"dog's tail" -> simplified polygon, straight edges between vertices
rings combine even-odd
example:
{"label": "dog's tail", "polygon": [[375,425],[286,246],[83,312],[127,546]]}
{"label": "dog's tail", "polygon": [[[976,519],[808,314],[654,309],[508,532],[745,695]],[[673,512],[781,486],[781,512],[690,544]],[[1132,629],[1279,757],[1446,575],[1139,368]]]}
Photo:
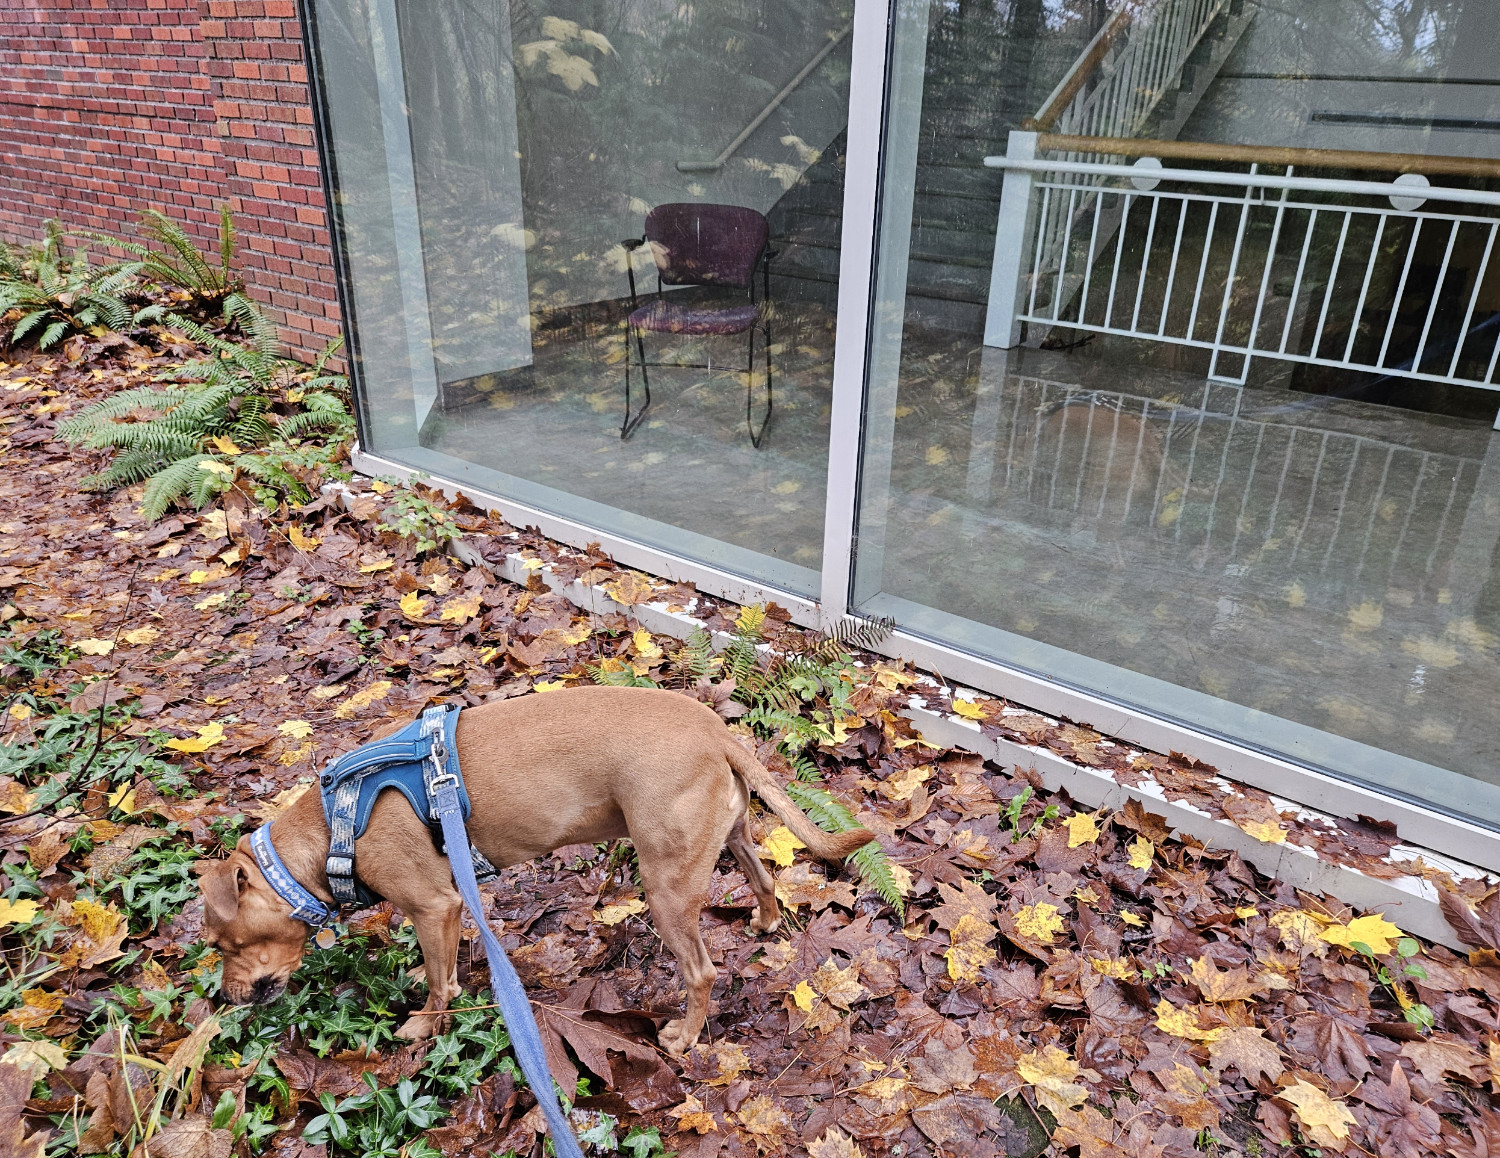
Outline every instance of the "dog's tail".
{"label": "dog's tail", "polygon": [[736,740],[730,739],[726,745],[725,755],[734,770],[798,839],[816,856],[828,862],[841,862],[849,855],[876,837],[864,827],[833,835],[817,827],[796,804],[768,770]]}

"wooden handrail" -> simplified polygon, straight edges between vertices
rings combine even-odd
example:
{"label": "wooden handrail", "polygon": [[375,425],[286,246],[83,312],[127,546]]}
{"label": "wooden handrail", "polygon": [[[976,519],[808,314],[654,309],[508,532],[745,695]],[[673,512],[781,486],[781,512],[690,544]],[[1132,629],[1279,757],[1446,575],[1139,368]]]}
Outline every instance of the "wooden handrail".
{"label": "wooden handrail", "polygon": [[1399,172],[1416,172],[1426,176],[1500,178],[1500,159],[1472,158],[1444,155],[1421,155],[1344,150],[1245,145],[1141,138],[1109,138],[1040,133],[1037,139],[1038,151],[1127,156],[1149,156],[1168,159]]}
{"label": "wooden handrail", "polygon": [[1044,132],[1050,129],[1104,60],[1116,40],[1122,35],[1133,19],[1132,4],[1125,4],[1112,15],[1085,52],[1074,64],[1068,75],[1034,117],[1025,119],[1021,127],[1026,130]]}

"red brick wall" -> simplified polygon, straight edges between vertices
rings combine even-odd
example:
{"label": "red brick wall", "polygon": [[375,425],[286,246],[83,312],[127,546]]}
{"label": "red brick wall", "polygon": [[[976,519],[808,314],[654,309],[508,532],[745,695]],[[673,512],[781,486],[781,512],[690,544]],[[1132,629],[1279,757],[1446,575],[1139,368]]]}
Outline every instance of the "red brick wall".
{"label": "red brick wall", "polygon": [[0,0],[0,237],[17,242],[38,237],[44,220],[54,216],[68,228],[134,234],[138,209],[160,207],[210,247],[216,239],[219,204],[230,205],[240,235],[239,268],[253,296],[267,304],[292,352],[308,357],[339,332],[339,314],[305,65],[294,0]]}

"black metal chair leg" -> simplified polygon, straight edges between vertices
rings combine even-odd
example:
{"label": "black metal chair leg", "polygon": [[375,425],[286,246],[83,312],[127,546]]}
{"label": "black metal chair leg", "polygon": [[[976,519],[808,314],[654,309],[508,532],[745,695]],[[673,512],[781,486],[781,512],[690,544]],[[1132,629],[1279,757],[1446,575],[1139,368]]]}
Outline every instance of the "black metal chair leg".
{"label": "black metal chair leg", "polygon": [[747,375],[746,414],[747,428],[754,448],[759,449],[772,416],[773,399],[772,394],[771,355],[768,325],[764,328],[766,371],[767,376],[765,416],[757,429],[753,421],[754,365],[754,348],[755,326],[749,329],[749,363]]}
{"label": "black metal chair leg", "polygon": [[[620,434],[621,441],[626,440],[644,418],[651,404],[651,397],[648,372],[644,355],[643,337],[639,331],[627,325],[626,360],[626,382],[625,415]],[[641,368],[645,398],[642,407],[632,420],[631,413],[631,400],[630,347],[632,336],[635,340]]]}

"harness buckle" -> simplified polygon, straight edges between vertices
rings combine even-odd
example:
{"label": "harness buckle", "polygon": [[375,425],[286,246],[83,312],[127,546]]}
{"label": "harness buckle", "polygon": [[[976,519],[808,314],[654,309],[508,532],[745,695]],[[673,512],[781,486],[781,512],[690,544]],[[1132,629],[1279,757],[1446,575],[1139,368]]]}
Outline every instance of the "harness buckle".
{"label": "harness buckle", "polygon": [[332,855],[328,857],[325,863],[325,872],[330,877],[352,878],[354,866],[352,857]]}
{"label": "harness buckle", "polygon": [[450,788],[456,789],[459,784],[459,777],[450,773],[444,773],[432,778],[428,785],[429,793],[434,795],[440,790]]}

